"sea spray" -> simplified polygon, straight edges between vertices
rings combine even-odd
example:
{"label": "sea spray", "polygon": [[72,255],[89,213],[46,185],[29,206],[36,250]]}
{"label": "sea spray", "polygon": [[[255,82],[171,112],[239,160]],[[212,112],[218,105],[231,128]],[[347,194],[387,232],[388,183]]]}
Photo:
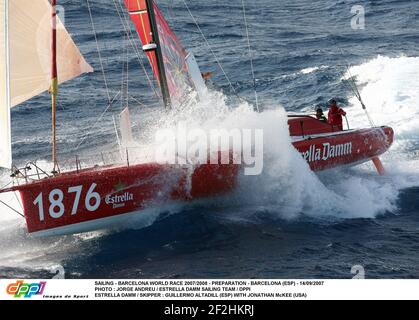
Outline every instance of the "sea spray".
{"label": "sea spray", "polygon": [[[288,131],[286,112],[281,106],[264,106],[270,110],[260,113],[254,112],[252,106],[244,102],[232,108],[227,105],[225,96],[221,92],[210,91],[206,100],[196,105],[186,105],[181,109],[165,112],[158,110],[149,113],[144,128],[136,138],[140,144],[147,148],[142,150],[142,155],[147,159],[147,154],[153,152],[155,133],[159,128],[175,128],[179,121],[185,121],[190,128],[197,127],[207,130],[222,128],[228,129],[235,128],[262,129],[264,133],[264,165],[262,173],[257,176],[240,176],[236,192],[219,198],[200,201],[197,205],[210,207],[214,209],[233,206],[241,209],[228,212],[230,219],[243,218],[254,221],[255,214],[261,211],[275,218],[295,219],[303,214],[316,218],[373,218],[382,213],[397,211],[397,202],[399,189],[416,185],[419,181],[418,177],[417,157],[411,154],[407,163],[404,152],[409,150],[405,142],[399,143],[400,154],[391,153],[383,158],[386,165],[392,157],[397,157],[398,163],[387,168],[390,174],[387,178],[378,177],[369,164],[364,165],[350,170],[338,169],[315,174],[311,171],[301,155],[292,146]],[[28,240],[25,234],[25,221],[2,208],[2,221],[11,220],[3,225],[0,234],[3,252],[1,258],[4,265],[29,264],[34,255],[42,255],[51,250],[56,251],[58,256],[52,262],[58,262],[60,258],[58,252],[64,253],[77,247],[80,241],[93,241],[98,236],[80,237],[63,237],[59,243],[54,240]],[[157,203],[158,207],[140,215],[143,219],[134,219],[116,229],[145,227],[153,223],[163,210],[172,214],[181,212],[196,204],[176,204],[166,207]],[[365,116],[355,107],[349,109],[352,124],[362,124],[362,120]],[[410,120],[402,118],[402,114],[396,113],[388,121],[397,128],[397,123]],[[9,194],[1,196],[18,209],[19,205],[14,195]],[[368,85],[368,81],[364,87],[363,93],[368,100]],[[3,184],[9,182],[6,175],[2,179]],[[419,112],[408,104],[413,112]],[[392,101],[397,98],[391,97],[387,101]],[[177,183],[174,178],[170,183]],[[411,128],[409,125],[401,129]],[[396,94],[401,95],[403,90]],[[375,113],[374,106],[371,111]],[[413,92],[413,87],[408,90]]]}
{"label": "sea spray", "polygon": [[[345,218],[374,217],[378,214],[394,211],[399,189],[392,179],[384,180],[376,176],[373,168],[368,164],[348,172],[344,169],[331,170],[317,175],[310,171],[303,158],[292,146],[288,131],[287,118],[284,109],[279,106],[270,106],[268,111],[256,113],[251,105],[243,103],[233,108],[229,108],[226,103],[226,98],[220,92],[208,92],[207,100],[203,101],[196,105],[186,107],[182,110],[175,110],[161,115],[153,129],[164,127],[176,127],[176,120],[185,121],[191,128],[197,127],[209,130],[216,128],[243,128],[262,129],[264,133],[264,166],[261,174],[253,177],[240,176],[239,184],[235,193],[223,199],[219,206],[226,206],[239,204],[247,209],[242,209],[243,215],[252,212],[251,208],[267,211],[281,218],[292,218],[297,217],[301,214],[317,217]],[[217,201],[213,199],[209,201],[212,205]],[[354,114],[355,119],[362,115]],[[367,169],[368,175],[363,174]]]}
{"label": "sea spray", "polygon": [[[181,110],[174,110],[165,114],[160,114],[154,125],[149,124],[155,129],[150,131],[157,131],[163,128],[176,130],[177,120],[192,128],[198,128],[209,131],[216,129],[230,130],[236,128],[242,129],[263,130],[263,171],[258,175],[249,177],[242,173],[239,178],[239,183],[235,192],[225,197],[219,205],[226,206],[239,203],[247,209],[243,212],[248,212],[248,208],[263,208],[282,218],[293,218],[303,213],[320,216],[324,215],[343,216],[349,208],[342,208],[341,204],[345,199],[327,188],[309,168],[306,162],[292,145],[288,128],[286,111],[280,106],[271,106],[267,111],[260,113],[255,112],[252,106],[246,103],[242,103],[234,108],[227,106],[225,97],[220,92],[209,92],[206,100],[192,106],[186,106]],[[327,208],[323,207],[324,202],[330,203]],[[210,199],[211,204],[218,202],[214,199]],[[150,141],[151,137],[143,137]],[[255,148],[251,144],[248,148]]]}
{"label": "sea spray", "polygon": [[[419,97],[419,86],[416,80],[419,76],[419,57],[401,57],[393,58],[382,56],[381,55],[360,65],[350,68],[350,73],[345,74],[344,78],[346,79],[353,75],[360,88],[361,95],[368,110],[376,125],[389,125],[393,127],[398,139],[411,136],[417,138],[419,133],[419,109],[418,105]],[[368,126],[368,121],[358,101],[354,96],[349,99],[350,106],[347,110],[353,127],[363,127]]]}

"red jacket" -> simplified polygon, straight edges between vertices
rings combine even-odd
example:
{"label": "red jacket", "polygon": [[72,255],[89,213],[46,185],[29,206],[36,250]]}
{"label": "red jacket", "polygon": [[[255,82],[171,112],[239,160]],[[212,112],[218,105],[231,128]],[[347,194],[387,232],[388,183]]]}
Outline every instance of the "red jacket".
{"label": "red jacket", "polygon": [[334,126],[338,126],[341,129],[343,129],[343,123],[342,116],[346,116],[346,112],[342,109],[337,106],[333,106],[331,107],[330,107],[328,115],[328,123]]}

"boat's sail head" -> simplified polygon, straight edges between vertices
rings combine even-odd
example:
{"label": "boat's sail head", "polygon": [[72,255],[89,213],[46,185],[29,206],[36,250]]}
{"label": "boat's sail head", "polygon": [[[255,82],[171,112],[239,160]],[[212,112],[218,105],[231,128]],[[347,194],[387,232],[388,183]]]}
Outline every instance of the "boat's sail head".
{"label": "boat's sail head", "polygon": [[[0,0],[0,36],[2,40],[0,46],[0,167],[11,167],[10,108],[23,102],[48,90],[51,85],[51,3],[47,0]],[[72,79],[84,73],[93,71],[92,67],[85,60],[61,21],[58,18],[57,27],[57,50],[58,82],[62,83]]]}
{"label": "boat's sail head", "polygon": [[[194,62],[194,59],[189,59],[190,55],[185,49],[165,19],[162,13],[153,1],[154,14],[159,34],[160,45],[161,49],[170,97],[173,105],[178,106],[183,104],[193,91],[201,92],[204,85],[200,72],[191,73],[191,67],[190,62]],[[124,0],[132,20],[143,45],[143,48],[147,55],[156,78],[160,81],[157,59],[152,36],[149,17],[146,0]],[[194,71],[199,70],[198,65],[193,65]]]}

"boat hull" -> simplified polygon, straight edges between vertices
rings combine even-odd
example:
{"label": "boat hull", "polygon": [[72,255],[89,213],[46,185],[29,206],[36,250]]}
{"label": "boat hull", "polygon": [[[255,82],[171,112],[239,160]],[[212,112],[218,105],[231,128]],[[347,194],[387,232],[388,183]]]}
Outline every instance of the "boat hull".
{"label": "boat hull", "polygon": [[140,211],[150,207],[163,206],[171,201],[187,201],[226,193],[234,189],[238,173],[239,167],[235,165],[215,165],[205,164],[193,169],[184,167],[154,164],[143,164],[139,165],[114,168],[102,170],[98,169],[79,173],[68,174],[24,185],[17,189],[20,193],[24,209],[28,232],[41,236],[83,232],[98,229],[114,222],[119,218],[125,218],[125,214]]}
{"label": "boat hull", "polygon": [[346,131],[330,134],[311,135],[299,140],[293,142],[294,147],[300,152],[303,157],[308,163],[313,171],[320,171],[343,166],[353,166],[370,160],[381,155],[387,151],[393,143],[394,133],[390,127],[382,127],[378,128],[372,128],[360,130]]}
{"label": "boat hull", "polygon": [[[29,233],[40,236],[45,236],[84,232],[104,228],[148,208],[163,207],[172,201],[185,201],[224,194],[234,190],[241,170],[241,166],[232,164],[222,165],[205,164],[194,168],[177,166],[154,164],[141,164],[134,166],[99,168],[67,173],[51,178],[34,182],[17,187],[13,189],[20,192]],[[329,133],[306,136],[294,136],[293,144],[314,172],[342,166],[354,165],[371,160],[387,151],[393,142],[393,129],[386,127]]]}

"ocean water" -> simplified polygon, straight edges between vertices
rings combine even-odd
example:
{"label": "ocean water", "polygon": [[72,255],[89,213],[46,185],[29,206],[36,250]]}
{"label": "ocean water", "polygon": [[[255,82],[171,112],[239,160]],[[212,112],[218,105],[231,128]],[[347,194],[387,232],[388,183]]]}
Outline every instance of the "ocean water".
{"label": "ocean water", "polygon": [[[96,71],[61,86],[58,122],[60,159],[71,160],[77,154],[84,158],[103,152],[111,152],[117,149],[113,121],[128,101],[132,113],[136,139],[146,143],[161,124],[169,126],[181,119],[195,126],[210,128],[216,125],[226,127],[263,128],[265,132],[265,161],[263,174],[257,177],[242,177],[236,191],[226,196],[185,204],[174,204],[140,213],[135,221],[124,229],[99,231],[85,234],[35,240],[26,234],[24,221],[5,208],[0,208],[0,277],[15,278],[52,277],[57,269],[63,266],[66,278],[352,278],[352,266],[363,266],[367,278],[417,278],[419,274],[419,142],[419,51],[417,47],[419,28],[419,1],[365,1],[365,30],[351,29],[352,8],[358,1],[263,0],[255,2],[245,0],[257,90],[263,113],[257,114],[251,111],[254,99],[253,84],[241,0],[225,1],[185,0],[209,43],[208,47],[189,14],[182,0],[156,1],[184,45],[194,53],[203,71],[212,71],[214,85],[208,99],[180,114],[163,112],[148,83],[140,64],[146,64],[145,57],[137,55],[124,35],[124,24],[129,24],[118,0],[90,0],[108,90],[105,85],[86,0],[61,0],[66,25],[86,58]],[[313,174],[291,145],[287,135],[285,112],[311,112],[334,96],[348,113],[351,127],[368,126],[366,117],[345,80],[349,74],[355,76],[362,96],[376,125],[392,125],[396,134],[395,145],[381,158],[388,172],[386,177],[378,177],[371,164]],[[19,163],[38,158],[48,166],[50,147],[50,98],[45,94],[16,107],[12,113],[14,159]],[[107,107],[107,91],[112,98],[119,92],[126,76],[129,80],[129,98],[117,100],[98,123],[97,118]],[[20,209],[14,195],[2,195],[0,199]],[[251,103],[238,103],[232,88]],[[228,77],[224,76],[212,52],[221,63]],[[2,185],[8,183],[5,171],[0,180]]]}

